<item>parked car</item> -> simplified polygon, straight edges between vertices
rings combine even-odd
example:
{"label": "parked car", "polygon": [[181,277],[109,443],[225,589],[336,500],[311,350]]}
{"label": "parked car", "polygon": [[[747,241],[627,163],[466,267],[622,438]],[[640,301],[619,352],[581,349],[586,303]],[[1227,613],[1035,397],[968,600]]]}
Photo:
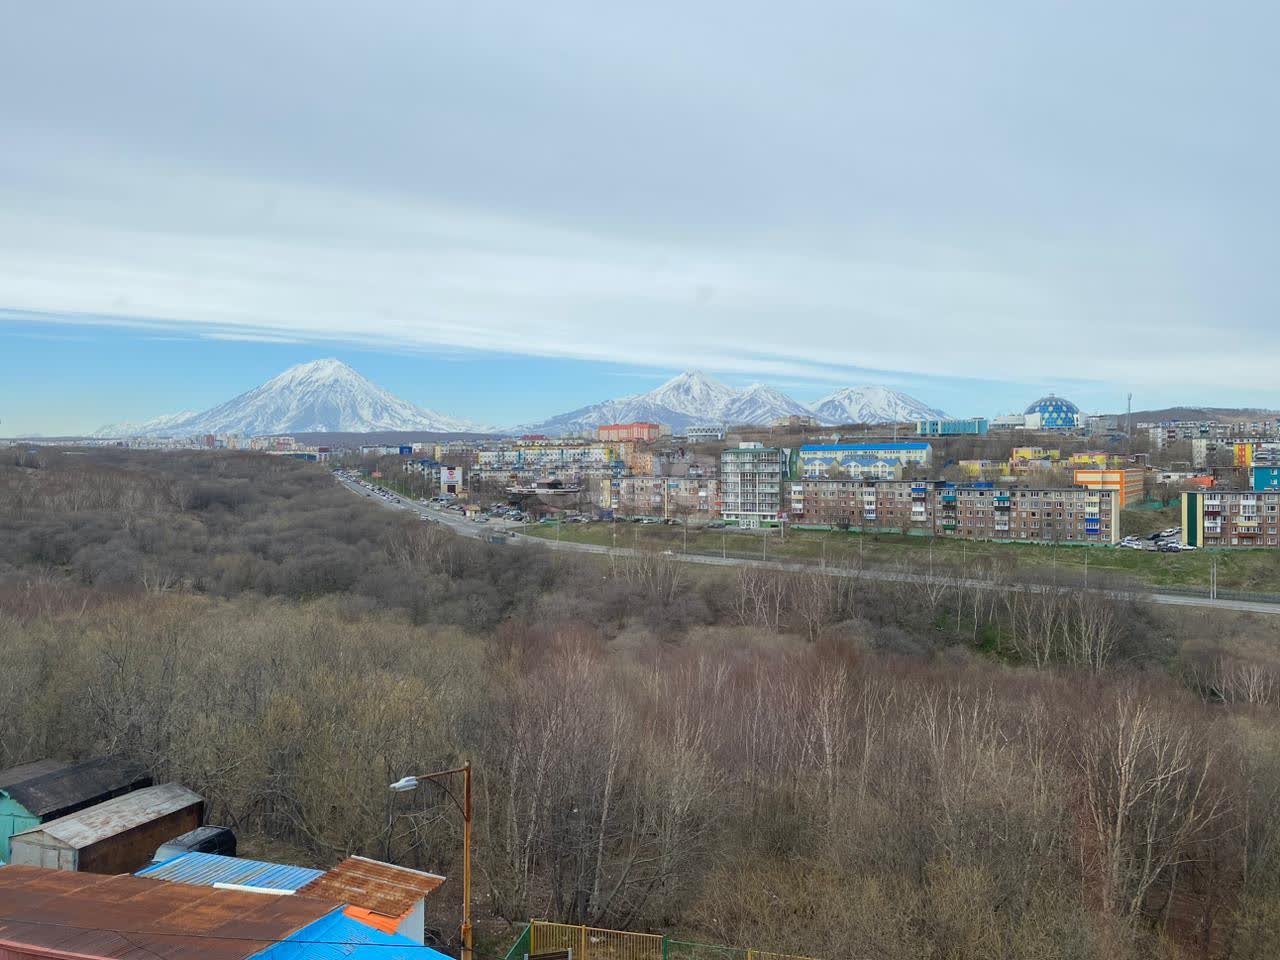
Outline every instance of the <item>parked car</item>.
{"label": "parked car", "polygon": [[194,852],[209,853],[232,857],[236,856],[236,838],[234,832],[228,827],[207,825],[200,827],[176,837],[160,845],[153,856],[152,863],[162,863],[184,854]]}

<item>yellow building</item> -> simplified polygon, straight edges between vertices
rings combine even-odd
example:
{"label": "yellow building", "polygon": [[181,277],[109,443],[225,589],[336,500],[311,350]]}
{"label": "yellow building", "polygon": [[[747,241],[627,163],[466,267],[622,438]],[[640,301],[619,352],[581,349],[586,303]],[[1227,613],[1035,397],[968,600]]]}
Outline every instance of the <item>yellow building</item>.
{"label": "yellow building", "polygon": [[1104,452],[1085,452],[1072,454],[1069,458],[1070,464],[1077,467],[1088,468],[1090,467],[1100,469],[1110,466],[1112,459],[1110,455]]}
{"label": "yellow building", "polygon": [[1118,504],[1122,508],[1129,504],[1136,504],[1142,500],[1144,489],[1144,470],[1131,469],[1077,469],[1074,473],[1074,484],[1091,490],[1110,490],[1119,492]]}
{"label": "yellow building", "polygon": [[1015,462],[1019,461],[1058,460],[1060,456],[1060,450],[1048,450],[1035,446],[1024,446],[1022,447],[1014,447],[1011,452],[1010,461]]}
{"label": "yellow building", "polygon": [[1255,445],[1252,443],[1234,443],[1234,464],[1238,467],[1248,467],[1253,466],[1254,460]]}

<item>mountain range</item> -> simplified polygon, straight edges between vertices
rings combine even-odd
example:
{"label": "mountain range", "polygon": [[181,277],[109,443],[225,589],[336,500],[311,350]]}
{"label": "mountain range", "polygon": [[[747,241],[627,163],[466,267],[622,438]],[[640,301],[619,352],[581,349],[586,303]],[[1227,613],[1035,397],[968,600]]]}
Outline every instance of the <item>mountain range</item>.
{"label": "mountain range", "polygon": [[[244,436],[313,433],[361,434],[390,431],[492,433],[494,429],[416,406],[389,393],[341,361],[328,359],[296,365],[261,385],[209,410],[165,415],[145,422],[113,424],[96,431],[94,437],[146,437],[236,434]],[[808,406],[761,382],[737,390],[698,371],[687,371],[648,392],[594,404],[538,422],[512,428],[511,432],[562,435],[589,432],[601,424],[640,421],[659,422],[679,433],[691,425],[714,424],[762,426],[786,416],[814,416],[821,424],[898,422],[946,415],[909,396],[879,385],[841,389]]]}
{"label": "mountain range", "polygon": [[789,415],[810,415],[823,424],[860,423],[879,424],[947,416],[909,395],[881,386],[844,387],[808,406],[761,382],[737,390],[698,371],[686,371],[649,392],[587,406],[542,421],[515,427],[515,432],[555,435],[584,433],[602,424],[644,421],[668,424],[677,434],[692,425],[724,424],[762,426]]}
{"label": "mountain range", "polygon": [[334,358],[296,365],[258,387],[203,412],[166,415],[140,424],[115,424],[96,430],[96,437],[221,435],[232,434],[247,436],[315,432],[368,433],[378,431],[484,432],[486,428],[463,419],[444,415],[406,402],[370,381],[348,365]]}

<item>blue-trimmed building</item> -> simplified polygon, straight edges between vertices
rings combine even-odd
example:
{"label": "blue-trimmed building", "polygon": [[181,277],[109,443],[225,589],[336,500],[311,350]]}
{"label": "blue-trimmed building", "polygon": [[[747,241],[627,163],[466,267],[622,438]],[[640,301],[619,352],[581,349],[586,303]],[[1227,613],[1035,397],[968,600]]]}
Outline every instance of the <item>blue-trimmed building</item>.
{"label": "blue-trimmed building", "polygon": [[918,435],[941,436],[986,435],[989,429],[989,421],[984,418],[976,417],[967,419],[932,419],[920,420],[916,422],[916,431]]}
{"label": "blue-trimmed building", "polygon": [[876,460],[895,461],[906,467],[914,465],[927,466],[932,460],[932,448],[928,442],[913,441],[863,444],[831,444],[803,445],[799,450],[798,475],[805,477],[826,476],[834,465],[849,476],[858,475],[864,462]]}

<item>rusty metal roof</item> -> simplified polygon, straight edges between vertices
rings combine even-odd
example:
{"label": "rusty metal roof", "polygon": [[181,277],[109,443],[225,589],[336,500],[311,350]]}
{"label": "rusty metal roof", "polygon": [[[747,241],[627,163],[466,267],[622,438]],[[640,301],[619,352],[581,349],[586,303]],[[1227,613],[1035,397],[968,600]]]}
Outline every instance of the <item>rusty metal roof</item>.
{"label": "rusty metal roof", "polygon": [[445,877],[356,856],[352,856],[300,889],[299,894],[335,900],[390,917],[399,917],[406,913],[420,900],[443,884]]}
{"label": "rusty metal roof", "polygon": [[72,954],[121,960],[244,960],[336,910],[337,904],[307,897],[274,896],[173,883],[129,876],[106,876],[9,865],[0,868],[0,939]]}
{"label": "rusty metal roof", "polygon": [[36,817],[53,819],[152,784],[152,780],[144,768],[136,764],[113,758],[99,758],[69,765],[16,781],[3,788],[9,796]]}
{"label": "rusty metal roof", "polygon": [[61,761],[50,759],[43,759],[22,764],[0,771],[0,791],[11,785],[26,780],[31,779],[66,768],[68,764]]}
{"label": "rusty metal roof", "polygon": [[176,783],[171,783],[136,790],[63,817],[48,821],[37,827],[14,834],[13,840],[39,834],[73,849],[82,849],[104,839],[203,801],[200,796]]}

